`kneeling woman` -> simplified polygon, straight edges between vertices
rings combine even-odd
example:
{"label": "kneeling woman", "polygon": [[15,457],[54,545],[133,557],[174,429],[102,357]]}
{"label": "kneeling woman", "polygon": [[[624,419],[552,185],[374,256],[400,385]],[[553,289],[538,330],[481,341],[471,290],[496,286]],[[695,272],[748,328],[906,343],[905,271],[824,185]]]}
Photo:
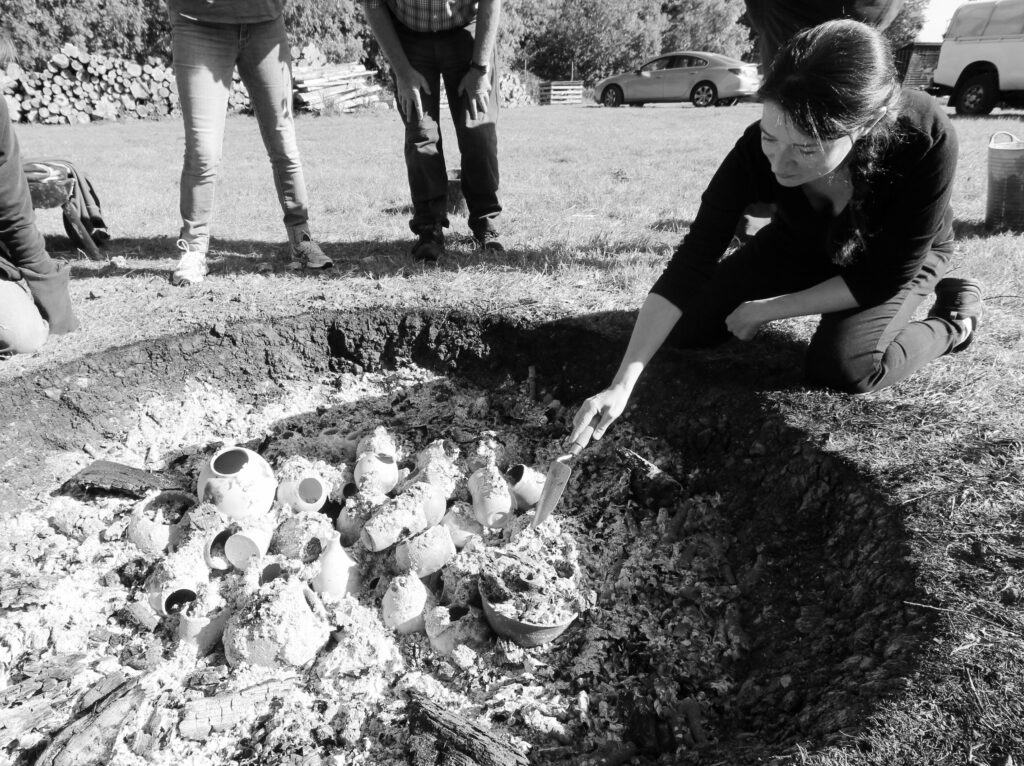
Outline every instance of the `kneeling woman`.
{"label": "kneeling woman", "polygon": [[78,327],[71,305],[68,291],[69,271],[66,263],[57,263],[49,257],[42,237],[35,225],[34,211],[6,101],[0,97],[0,356],[16,353],[30,353],[39,349],[51,333],[67,333]]}
{"label": "kneeling woman", "polygon": [[[942,108],[926,93],[900,90],[888,45],[876,31],[858,21],[831,21],[801,32],[779,51],[760,90],[763,106],[762,119],[748,128],[715,173],[689,231],[643,305],[622,363],[610,387],[589,399],[577,414],[574,436],[597,415],[596,439],[621,414],[643,368],[665,340],[686,347],[711,346],[733,336],[747,341],[771,320],[821,314],[807,354],[806,375],[812,383],[852,393],[870,392],[897,383],[941,355],[967,347],[982,311],[979,283],[969,279],[943,279],[953,249],[950,201],[958,149],[956,136]],[[722,259],[745,208],[756,201],[774,204],[773,220],[740,248]],[[933,290],[938,297],[927,320],[910,321],[915,309]]]}

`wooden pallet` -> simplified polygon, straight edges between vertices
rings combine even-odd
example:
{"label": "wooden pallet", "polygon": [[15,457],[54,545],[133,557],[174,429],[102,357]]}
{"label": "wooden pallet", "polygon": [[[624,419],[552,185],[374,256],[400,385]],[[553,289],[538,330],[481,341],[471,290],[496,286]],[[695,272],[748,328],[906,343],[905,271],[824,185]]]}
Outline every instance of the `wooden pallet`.
{"label": "wooden pallet", "polygon": [[540,84],[540,105],[563,104],[581,104],[583,100],[583,81],[545,81]]}

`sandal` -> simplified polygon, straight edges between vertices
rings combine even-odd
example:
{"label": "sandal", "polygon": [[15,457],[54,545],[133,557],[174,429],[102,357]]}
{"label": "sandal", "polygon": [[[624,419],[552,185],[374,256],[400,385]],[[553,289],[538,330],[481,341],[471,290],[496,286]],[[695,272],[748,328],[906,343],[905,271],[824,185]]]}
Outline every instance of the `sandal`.
{"label": "sandal", "polygon": [[936,302],[929,312],[928,316],[944,319],[952,323],[966,322],[970,329],[965,339],[952,347],[951,353],[960,352],[969,347],[975,336],[984,312],[980,281],[968,278],[944,278],[935,285]]}

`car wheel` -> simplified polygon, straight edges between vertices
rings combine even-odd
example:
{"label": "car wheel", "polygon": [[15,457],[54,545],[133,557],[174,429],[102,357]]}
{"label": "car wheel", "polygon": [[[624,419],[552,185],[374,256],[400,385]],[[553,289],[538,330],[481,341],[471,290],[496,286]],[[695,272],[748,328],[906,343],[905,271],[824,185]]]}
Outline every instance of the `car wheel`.
{"label": "car wheel", "polygon": [[611,107],[618,107],[622,105],[624,101],[623,92],[619,86],[615,85],[611,85],[606,87],[602,93],[601,102],[604,106]]}
{"label": "car wheel", "polygon": [[996,104],[998,97],[998,89],[995,74],[987,73],[973,76],[964,81],[953,98],[953,105],[957,114],[968,116],[989,114]]}
{"label": "car wheel", "polygon": [[695,107],[708,107],[714,105],[717,100],[717,90],[714,84],[708,81],[703,81],[695,85],[690,95],[690,99]]}

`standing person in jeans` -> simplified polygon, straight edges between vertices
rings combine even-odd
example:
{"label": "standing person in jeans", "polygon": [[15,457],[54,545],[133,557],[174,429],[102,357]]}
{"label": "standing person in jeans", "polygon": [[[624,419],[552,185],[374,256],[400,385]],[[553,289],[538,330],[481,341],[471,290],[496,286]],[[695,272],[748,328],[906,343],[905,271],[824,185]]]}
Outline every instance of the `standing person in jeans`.
{"label": "standing person in jeans", "polygon": [[293,264],[319,270],[334,265],[312,240],[309,229],[307,193],[294,130],[290,49],[283,19],[283,0],[167,0],[172,32],[173,64],[185,127],[185,153],[180,186],[181,229],[177,246],[184,252],[171,278],[175,285],[198,284],[207,273],[207,255],[214,204],[216,177],[221,157],[228,103],[235,66],[247,89],[272,166],[275,185],[283,214]]}
{"label": "standing person in jeans", "polygon": [[[37,351],[45,342],[49,335],[67,333],[77,329],[78,323],[72,308],[68,289],[70,270],[66,262],[55,262],[47,253],[44,240],[37,228],[28,184],[23,172],[18,143],[12,125],[6,99],[0,97],[0,356]],[[0,36],[0,67],[13,58],[13,46],[4,38]]]}
{"label": "standing person in jeans", "polygon": [[419,261],[437,261],[445,249],[443,228],[449,225],[447,214],[447,174],[439,126],[441,86],[445,87],[461,156],[461,184],[468,211],[468,223],[478,245],[485,250],[503,252],[496,226],[502,209],[498,198],[499,176],[496,127],[498,99],[495,51],[501,0],[362,0],[367,20],[381,48],[391,64],[398,109],[405,126],[404,151],[414,212],[409,226],[417,237],[410,253]]}
{"label": "standing person in jeans", "polygon": [[[982,315],[981,287],[974,279],[944,278],[953,249],[951,197],[958,154],[957,137],[943,107],[921,91],[900,91],[889,46],[873,28],[852,20],[830,21],[799,33],[780,49],[761,87],[762,117],[745,131],[719,167],[704,194],[694,222],[642,306],[622,362],[610,386],[586,401],[576,416],[572,439],[597,415],[596,439],[622,412],[644,367],[665,340],[687,348],[714,346],[732,337],[749,341],[769,322],[790,317],[821,316],[807,351],[805,373],[810,383],[850,393],[868,393],[900,382],[941,355],[969,347]],[[723,258],[734,228],[746,204],[771,201],[778,207],[774,218],[747,243]],[[913,320],[915,309],[934,291],[937,298],[926,320]]]}

